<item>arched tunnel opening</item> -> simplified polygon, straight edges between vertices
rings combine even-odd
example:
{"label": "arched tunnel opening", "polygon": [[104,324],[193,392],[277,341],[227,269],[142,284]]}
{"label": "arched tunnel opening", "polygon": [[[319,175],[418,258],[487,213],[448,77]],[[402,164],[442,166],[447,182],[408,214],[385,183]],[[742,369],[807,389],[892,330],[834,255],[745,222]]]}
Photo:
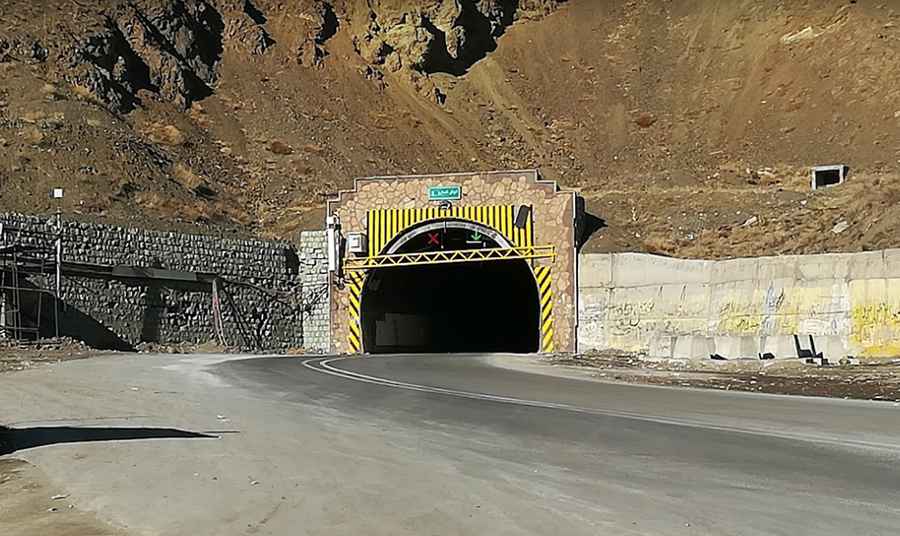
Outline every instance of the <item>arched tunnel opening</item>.
{"label": "arched tunnel opening", "polygon": [[[539,350],[539,326],[540,310],[538,290],[532,270],[527,261],[515,259],[380,268],[369,273],[363,289],[360,318],[364,351],[368,353],[439,353],[484,352],[533,353]],[[407,253],[502,247],[496,240],[471,229],[448,227],[430,229],[410,235],[394,253]]]}

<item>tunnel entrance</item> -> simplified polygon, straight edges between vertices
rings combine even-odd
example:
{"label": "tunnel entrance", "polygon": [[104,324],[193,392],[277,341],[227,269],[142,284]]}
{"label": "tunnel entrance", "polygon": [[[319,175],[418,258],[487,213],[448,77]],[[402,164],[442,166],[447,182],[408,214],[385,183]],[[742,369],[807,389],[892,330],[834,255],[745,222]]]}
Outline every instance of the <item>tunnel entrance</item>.
{"label": "tunnel entrance", "polygon": [[[380,268],[369,273],[362,293],[360,320],[364,351],[371,353],[433,353],[488,352],[531,353],[540,350],[540,306],[537,285],[530,265],[525,260],[504,260]],[[448,220],[415,228],[399,237],[388,249],[393,253],[411,253],[508,247],[496,233],[468,222],[457,222]]]}

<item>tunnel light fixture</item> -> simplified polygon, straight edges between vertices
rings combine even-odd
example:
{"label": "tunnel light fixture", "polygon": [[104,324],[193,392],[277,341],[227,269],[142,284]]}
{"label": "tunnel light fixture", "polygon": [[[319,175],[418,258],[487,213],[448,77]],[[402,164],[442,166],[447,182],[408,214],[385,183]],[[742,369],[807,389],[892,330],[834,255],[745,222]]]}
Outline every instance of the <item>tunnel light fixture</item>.
{"label": "tunnel light fixture", "polygon": [[367,235],[364,233],[348,233],[347,242],[348,251],[353,254],[359,256],[366,255],[368,251],[368,244]]}

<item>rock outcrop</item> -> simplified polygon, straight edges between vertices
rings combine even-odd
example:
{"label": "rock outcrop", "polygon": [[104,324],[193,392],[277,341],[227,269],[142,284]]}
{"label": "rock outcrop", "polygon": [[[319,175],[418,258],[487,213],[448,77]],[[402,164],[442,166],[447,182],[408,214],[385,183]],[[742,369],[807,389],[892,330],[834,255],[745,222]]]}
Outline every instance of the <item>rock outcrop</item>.
{"label": "rock outcrop", "polygon": [[426,74],[441,72],[460,74],[497,47],[496,40],[517,18],[530,17],[551,12],[561,0],[441,0],[418,7],[404,0],[374,0],[351,8],[351,16],[354,21],[354,42],[359,53],[369,63],[383,66],[390,71],[398,71],[405,68]]}
{"label": "rock outcrop", "polygon": [[[287,3],[273,0],[114,0],[78,8],[75,18],[60,14],[58,26],[43,36],[35,28],[7,36],[0,33],[0,58],[49,64],[49,70],[76,88],[77,93],[92,97],[118,112],[127,112],[139,104],[142,90],[183,108],[211,94],[218,77],[218,66],[226,48],[246,53],[248,57],[264,55],[275,46],[283,56],[302,66],[316,66],[327,56],[326,43],[346,21],[357,51],[372,68],[392,72],[404,71],[422,84],[423,77],[438,72],[460,74],[497,47],[496,39],[518,18],[538,16],[552,11],[561,0],[438,0],[423,4],[406,0],[302,0]],[[21,5],[22,19],[43,11],[63,8],[26,5]]]}
{"label": "rock outcrop", "polygon": [[[0,59],[45,64],[47,75],[69,83],[83,96],[91,96],[114,110],[122,112],[131,110],[139,100],[138,93],[144,89],[182,107],[209,94],[217,78],[217,65],[221,58],[224,21],[219,9],[205,0],[118,0],[74,7],[69,5],[37,5],[21,2],[6,6],[23,23],[6,29],[7,35],[0,34]],[[51,28],[32,23],[35,16],[55,20]]]}
{"label": "rock outcrop", "polygon": [[106,14],[102,26],[60,51],[59,64],[66,67],[64,78],[74,85],[83,88],[114,108],[127,111],[135,104],[139,90],[146,90],[156,93],[163,99],[185,108],[192,102],[210,94],[217,75],[216,67],[221,56],[223,20],[218,10],[204,0],[172,0],[167,2],[145,1],[122,3]]}

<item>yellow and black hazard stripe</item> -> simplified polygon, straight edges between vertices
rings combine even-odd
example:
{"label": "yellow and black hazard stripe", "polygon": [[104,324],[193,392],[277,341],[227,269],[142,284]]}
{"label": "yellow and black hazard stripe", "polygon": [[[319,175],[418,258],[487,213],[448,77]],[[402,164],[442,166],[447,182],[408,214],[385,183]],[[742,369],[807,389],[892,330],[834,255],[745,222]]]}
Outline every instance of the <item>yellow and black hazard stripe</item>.
{"label": "yellow and black hazard stripe", "polygon": [[550,353],[554,351],[553,309],[554,303],[552,285],[551,268],[547,266],[539,266],[534,269],[539,291],[540,303],[540,325],[541,349],[543,352]]}
{"label": "yellow and black hazard stripe", "polygon": [[365,274],[358,272],[347,272],[347,286],[349,290],[349,303],[350,301],[348,324],[348,342],[351,353],[360,353],[362,350],[362,341],[360,316],[362,292],[365,280]]}
{"label": "yellow and black hazard stripe", "polygon": [[394,209],[375,209],[367,212],[367,225],[369,244],[369,256],[378,256],[386,245],[409,227],[430,220],[449,218],[466,220],[482,224],[497,230],[516,247],[530,247],[534,245],[533,228],[533,218],[529,217],[521,229],[514,224],[518,205],[494,205],[490,206],[454,206],[448,209],[442,209],[438,207]]}

